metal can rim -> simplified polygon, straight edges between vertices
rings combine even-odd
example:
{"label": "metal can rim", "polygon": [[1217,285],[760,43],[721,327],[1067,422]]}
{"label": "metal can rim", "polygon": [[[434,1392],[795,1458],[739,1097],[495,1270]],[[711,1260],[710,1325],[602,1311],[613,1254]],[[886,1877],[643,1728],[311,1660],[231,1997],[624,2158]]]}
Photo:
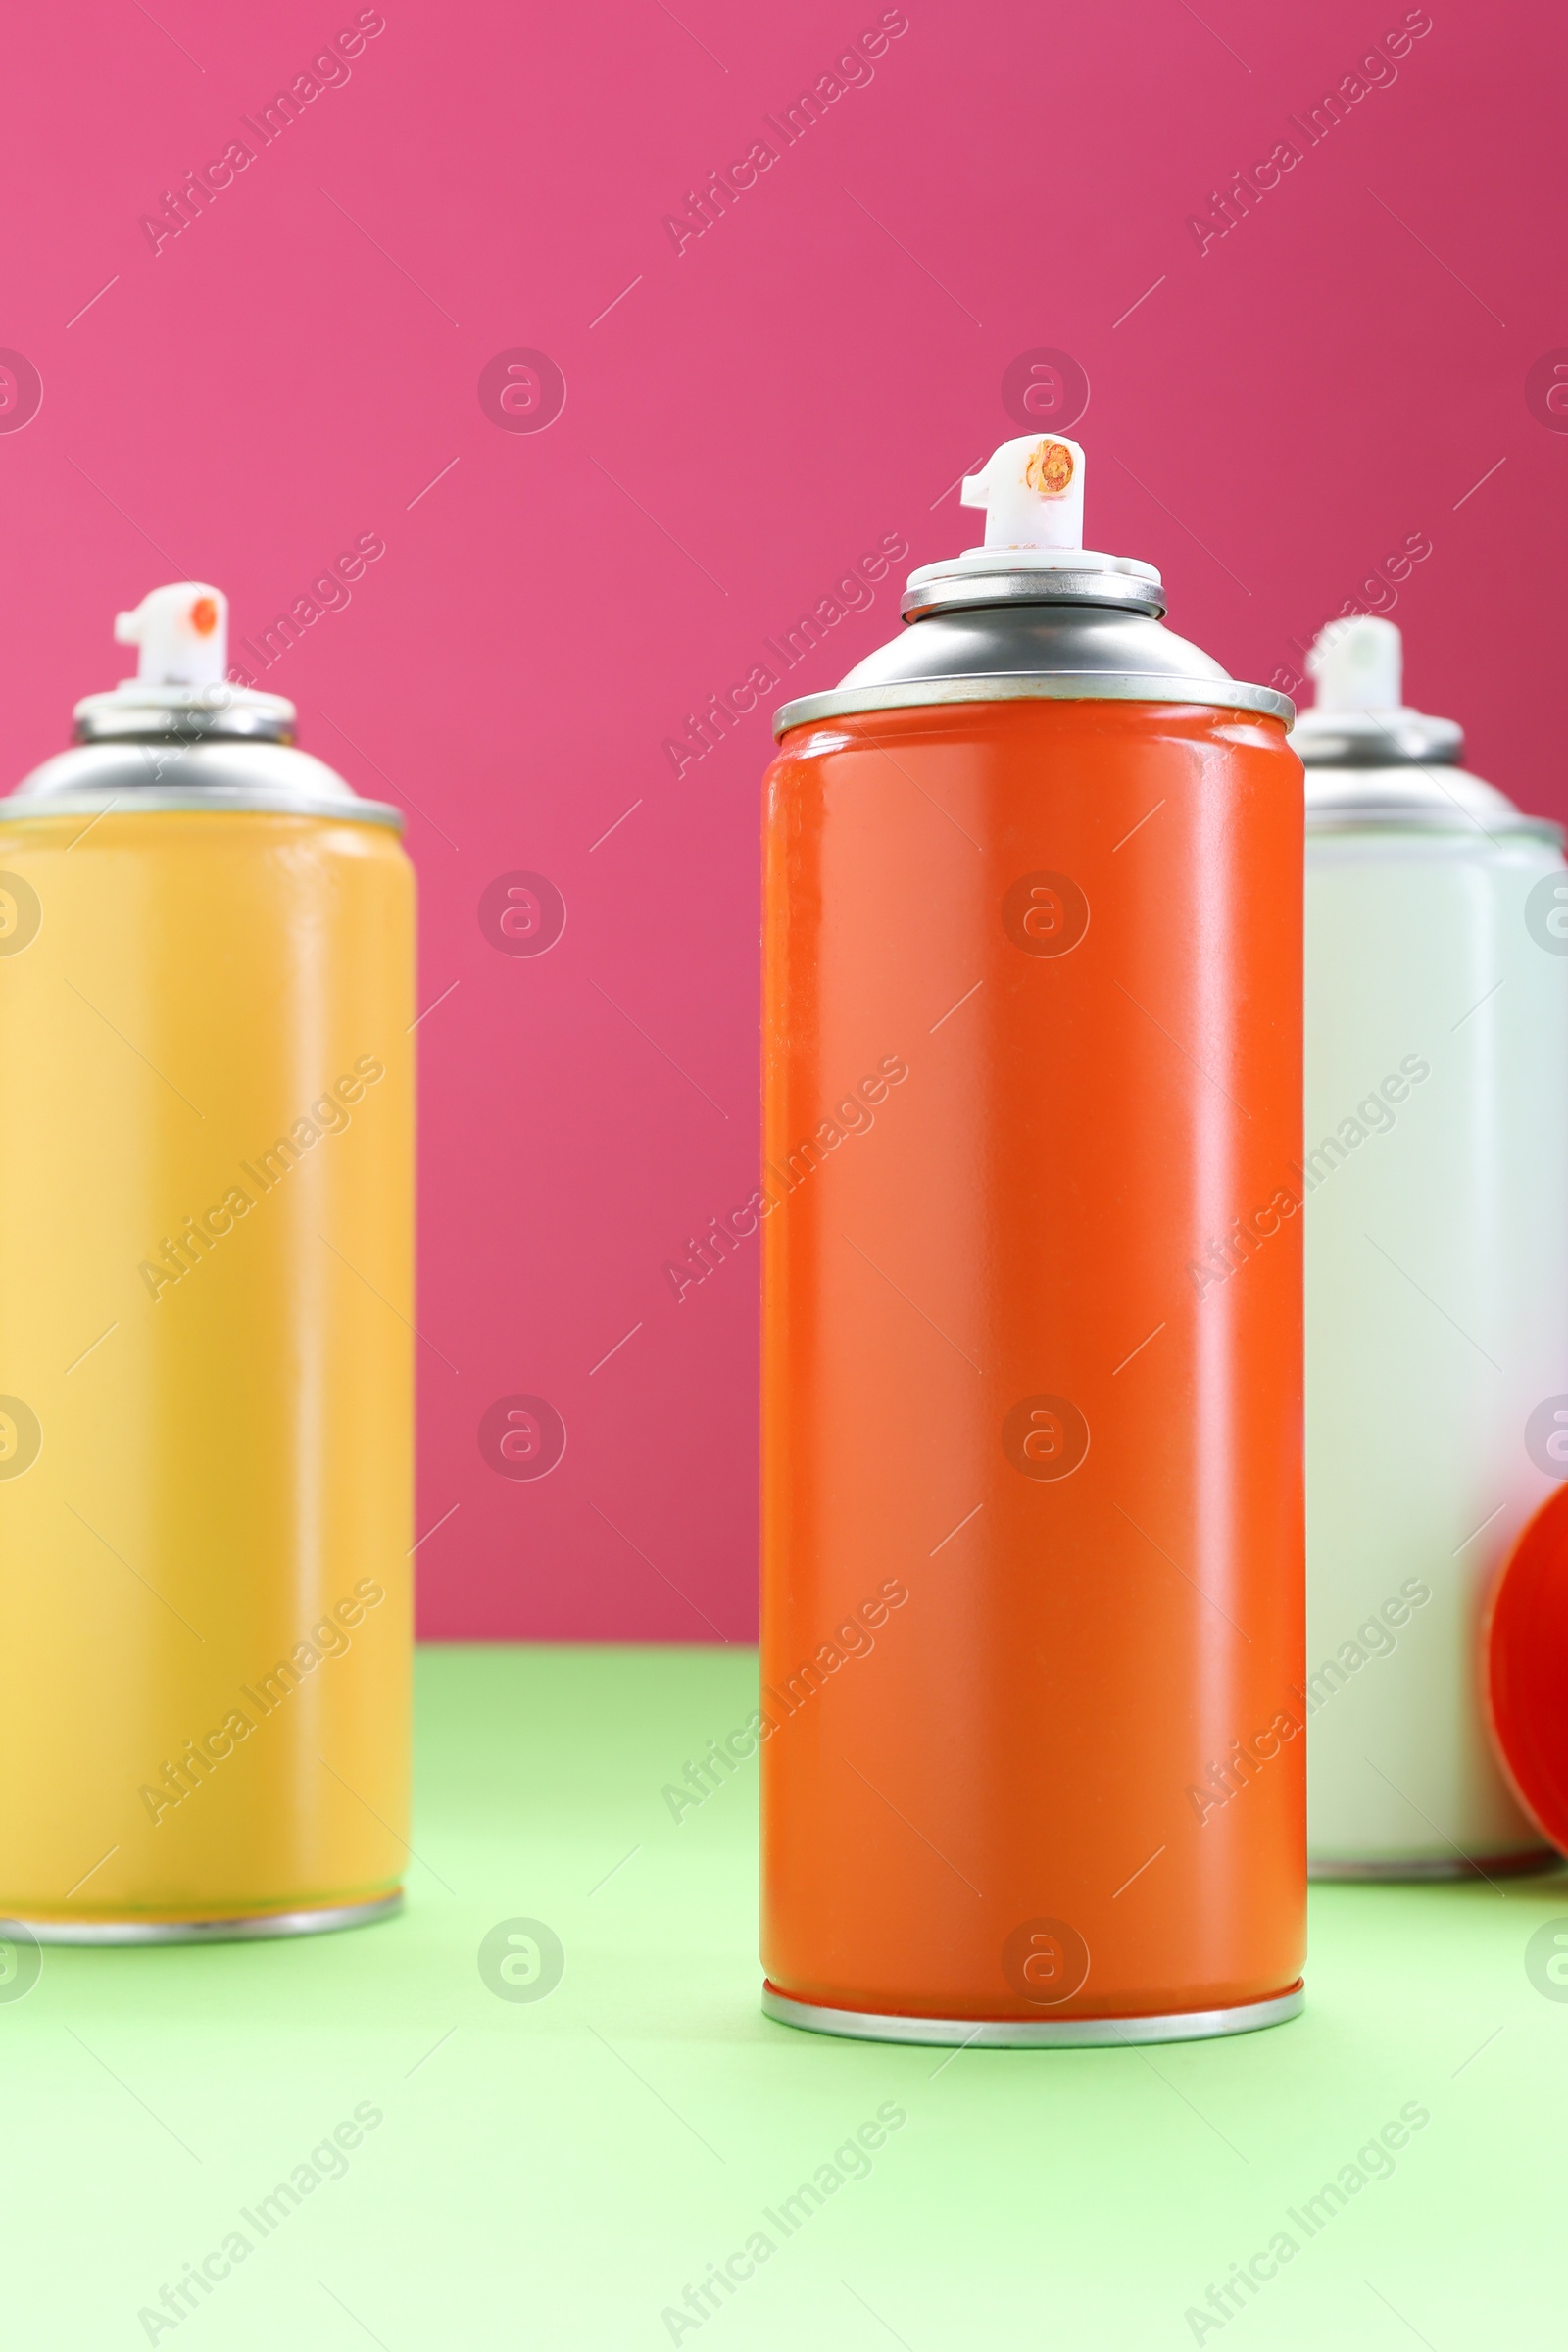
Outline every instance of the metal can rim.
{"label": "metal can rim", "polygon": [[1436,808],[1426,810],[1334,808],[1315,811],[1308,808],[1305,826],[1307,836],[1314,839],[1341,833],[1446,834],[1471,841],[1478,832],[1486,838],[1533,836],[1562,847],[1566,836],[1563,823],[1518,811],[1491,813],[1491,821]]}
{"label": "metal can rim", "polygon": [[1302,2013],[1306,1999],[1301,1979],[1284,1992],[1258,2000],[1210,2008],[1111,2016],[1025,2019],[965,2019],[858,2010],[795,1999],[765,1981],[760,2001],[763,2014],[780,2024],[839,2037],[908,2044],[1007,2047],[1122,2046],[1228,2036],[1288,2022]]}
{"label": "metal can rim", "polygon": [[1083,570],[976,570],[962,573],[930,565],[911,575],[901,608],[906,624],[933,614],[989,606],[1020,604],[1089,604],[1162,619],[1169,608],[1157,574],[1152,578],[1109,568]]}
{"label": "metal can rim", "polygon": [[1209,706],[1276,717],[1289,729],[1297,714],[1291,699],[1275,690],[1224,679],[1129,672],[1062,671],[960,676],[840,688],[788,701],[773,714],[772,727],[776,739],[802,725],[856,713],[1009,699],[1104,700]]}
{"label": "metal can rim", "polygon": [[137,787],[120,794],[97,789],[30,795],[19,792],[0,800],[0,822],[18,822],[66,815],[101,815],[113,810],[127,814],[184,811],[219,813],[265,812],[324,818],[343,822],[371,824],[402,832],[405,822],[403,812],[392,805],[353,796],[338,800],[322,797],[211,787]]}

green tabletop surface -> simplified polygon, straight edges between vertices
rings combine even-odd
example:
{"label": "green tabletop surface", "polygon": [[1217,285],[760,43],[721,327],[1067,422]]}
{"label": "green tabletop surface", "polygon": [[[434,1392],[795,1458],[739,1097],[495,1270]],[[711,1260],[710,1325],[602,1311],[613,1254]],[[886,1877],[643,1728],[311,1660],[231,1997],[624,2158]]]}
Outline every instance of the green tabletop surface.
{"label": "green tabletop surface", "polygon": [[[1153,2352],[1162,2346],[1453,2352],[1562,2343],[1568,2105],[1568,1970],[1543,1964],[1541,1929],[1568,1921],[1568,1879],[1313,1889],[1305,2016],[1237,2038],[1141,2049],[960,2052],[832,2040],[766,2022],[759,2010],[755,1764],[676,1820],[662,1790],[753,1708],[756,1652],[733,1648],[438,1646],[418,1660],[416,1810],[405,1915],[364,1930],[283,1941],[133,1949],[48,1948],[31,1991],[0,2004],[7,2163],[1,2305],[7,2352],[104,2352],[153,2341],[185,2352],[503,2352],[700,2345],[701,2352],[943,2352],[971,2346]],[[537,1996],[555,1948],[514,1922],[544,1922],[565,1957],[559,1984]]]}

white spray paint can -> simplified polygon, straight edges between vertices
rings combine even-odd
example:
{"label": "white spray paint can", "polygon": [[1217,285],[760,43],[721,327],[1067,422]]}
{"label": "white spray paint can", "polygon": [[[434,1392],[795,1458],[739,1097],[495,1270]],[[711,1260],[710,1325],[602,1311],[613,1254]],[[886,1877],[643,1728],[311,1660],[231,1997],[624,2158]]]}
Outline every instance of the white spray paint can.
{"label": "white spray paint can", "polygon": [[1462,771],[1460,728],[1401,706],[1401,634],[1389,621],[1367,615],[1325,629],[1311,657],[1319,697],[1292,735],[1306,767],[1305,1105],[1308,1622],[1308,1845],[1314,1876],[1421,1878],[1534,1866],[1548,1850],[1517,1805],[1491,1749],[1482,1695],[1480,1632],[1489,1588],[1525,1523],[1568,1469],[1568,880],[1559,826],[1522,814],[1502,793]]}

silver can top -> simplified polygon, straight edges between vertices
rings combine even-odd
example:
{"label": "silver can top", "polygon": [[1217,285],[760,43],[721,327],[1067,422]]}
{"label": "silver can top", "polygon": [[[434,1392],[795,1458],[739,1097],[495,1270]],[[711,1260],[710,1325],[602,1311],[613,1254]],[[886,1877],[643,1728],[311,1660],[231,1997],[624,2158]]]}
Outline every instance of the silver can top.
{"label": "silver can top", "polygon": [[393,805],[363,799],[332,767],[294,746],[295,705],[281,697],[233,684],[225,675],[227,600],[206,583],[184,582],[153,591],[134,612],[117,616],[116,639],[141,647],[138,674],[108,691],[87,696],[74,707],[74,747],[46,760],[0,802],[0,822],[56,815],[195,810],[261,811],[329,817],[402,829],[402,813]]}
{"label": "silver can top", "polygon": [[1167,607],[1160,575],[1152,565],[1082,547],[1083,450],[1063,437],[1025,436],[1001,446],[981,474],[963,481],[963,503],[987,509],[986,545],[911,572],[903,604],[906,632],[856,666],[836,689],[787,702],[773,716],[774,733],[854,713],[936,705],[1019,699],[1102,700],[1194,704],[1271,716],[1290,726],[1296,707],[1278,691],[1234,681],[1216,661],[1160,625]]}
{"label": "silver can top", "polygon": [[1305,768],[1306,830],[1311,834],[1364,831],[1446,832],[1526,835],[1561,842],[1561,826],[1523,813],[1504,792],[1462,769],[1463,732],[1455,721],[1418,711],[1402,703],[1402,637],[1396,625],[1380,616],[1362,613],[1332,622],[1318,634],[1307,666],[1317,683],[1317,704],[1299,713],[1290,739]]}

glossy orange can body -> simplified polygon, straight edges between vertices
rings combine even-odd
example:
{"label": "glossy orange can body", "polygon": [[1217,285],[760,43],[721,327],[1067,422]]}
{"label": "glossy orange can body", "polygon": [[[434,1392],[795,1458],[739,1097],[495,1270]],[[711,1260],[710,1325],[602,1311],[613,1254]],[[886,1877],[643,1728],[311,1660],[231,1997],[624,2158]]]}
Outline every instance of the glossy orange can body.
{"label": "glossy orange can body", "polygon": [[1180,702],[1019,698],[875,710],[793,727],[766,781],[762,1722],[763,1961],[770,1991],[812,2010],[862,2019],[1050,2023],[1185,2018],[1277,2001],[1299,1984],[1305,1919],[1300,1185],[1302,775],[1278,717]]}

